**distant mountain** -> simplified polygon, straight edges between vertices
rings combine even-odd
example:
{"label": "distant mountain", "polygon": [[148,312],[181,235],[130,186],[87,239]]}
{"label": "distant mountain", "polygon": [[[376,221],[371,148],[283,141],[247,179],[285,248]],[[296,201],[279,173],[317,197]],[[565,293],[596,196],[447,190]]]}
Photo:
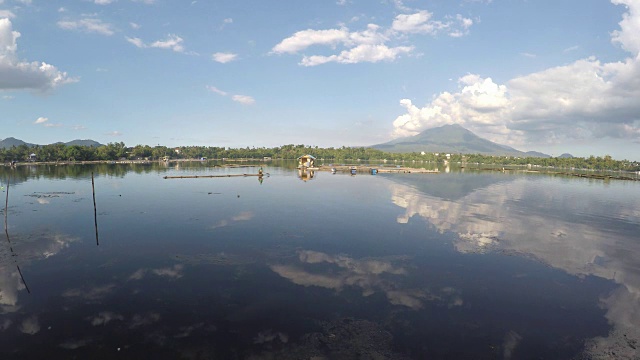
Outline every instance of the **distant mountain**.
{"label": "distant mountain", "polygon": [[533,157],[550,158],[551,158],[551,156],[540,152],[534,151],[529,151],[525,153],[527,155],[525,156]]}
{"label": "distant mountain", "polygon": [[574,156],[568,153],[564,153],[559,156],[557,157],[562,158],[573,158]]}
{"label": "distant mountain", "polygon": [[413,136],[396,139],[386,143],[370,146],[373,148],[388,152],[434,152],[474,154],[478,153],[488,155],[503,155],[527,157],[551,157],[548,155],[537,152],[530,152],[526,153],[505,145],[498,144],[482,138],[459,125],[456,124],[452,125],[446,125],[439,127],[426,130],[419,134]]}
{"label": "distant mountain", "polygon": [[18,139],[12,138],[14,137],[10,137],[0,141],[0,148],[10,148],[14,146],[18,147],[16,146],[26,145],[30,147],[35,146],[34,144],[30,144]]}
{"label": "distant mountain", "polygon": [[[13,146],[18,146],[25,145],[29,147],[40,146],[36,144],[27,143],[21,140],[13,138],[14,137],[10,137],[0,141],[0,148],[4,149],[5,148],[10,148]],[[63,144],[67,146],[77,145],[82,146],[89,146],[98,147],[103,145],[93,140],[79,140],[79,139],[64,143],[60,142],[54,144]]]}
{"label": "distant mountain", "polygon": [[77,145],[79,146],[98,147],[104,145],[95,141],[87,139],[85,140],[77,139],[64,143],[64,145],[69,146]]}

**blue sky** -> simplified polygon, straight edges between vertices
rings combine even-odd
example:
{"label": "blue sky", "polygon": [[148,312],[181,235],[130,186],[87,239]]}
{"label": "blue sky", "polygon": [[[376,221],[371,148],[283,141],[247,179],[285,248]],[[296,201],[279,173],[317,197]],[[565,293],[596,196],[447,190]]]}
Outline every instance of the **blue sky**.
{"label": "blue sky", "polygon": [[619,159],[640,160],[640,5],[640,0],[439,0],[435,1],[402,0],[227,0],[219,1],[135,0],[0,0],[0,138],[13,137],[39,144],[80,139],[136,145],[277,146],[291,143],[324,146],[372,145],[441,125],[457,123],[488,139],[520,149],[542,151],[556,156],[566,152],[581,156],[609,154]]}

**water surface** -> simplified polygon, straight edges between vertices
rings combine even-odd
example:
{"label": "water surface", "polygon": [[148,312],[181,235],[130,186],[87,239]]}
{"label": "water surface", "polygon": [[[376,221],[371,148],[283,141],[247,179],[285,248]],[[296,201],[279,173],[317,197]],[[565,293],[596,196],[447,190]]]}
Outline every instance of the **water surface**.
{"label": "water surface", "polygon": [[[640,324],[640,242],[640,183],[512,173],[472,173],[348,175],[317,172],[303,176],[288,166],[265,166],[266,178],[162,179],[166,175],[202,175],[256,173],[256,168],[222,168],[200,163],[190,165],[121,165],[0,168],[3,186],[11,175],[6,234],[9,238],[0,249],[0,356],[4,359],[77,358],[294,359],[325,358],[454,359],[563,359],[614,356],[633,358]],[[90,172],[95,173],[99,246],[96,241]]]}

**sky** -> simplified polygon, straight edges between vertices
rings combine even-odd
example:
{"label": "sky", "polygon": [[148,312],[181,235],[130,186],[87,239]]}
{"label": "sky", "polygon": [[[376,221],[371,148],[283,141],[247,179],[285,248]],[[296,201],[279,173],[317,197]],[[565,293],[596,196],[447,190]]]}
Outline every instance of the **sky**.
{"label": "sky", "polygon": [[99,142],[172,146],[269,147],[294,144],[328,147],[373,145],[447,124],[459,124],[482,137],[524,151],[536,150],[555,156],[568,152],[576,156],[608,156],[640,161],[640,0],[209,0],[0,0],[0,139],[14,137],[30,143],[42,144],[88,138]]}

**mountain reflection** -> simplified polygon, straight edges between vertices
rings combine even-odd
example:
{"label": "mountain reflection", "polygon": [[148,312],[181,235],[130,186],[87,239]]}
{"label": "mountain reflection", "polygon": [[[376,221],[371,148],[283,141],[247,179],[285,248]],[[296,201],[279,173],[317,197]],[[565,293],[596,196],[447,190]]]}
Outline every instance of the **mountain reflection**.
{"label": "mountain reflection", "polygon": [[[592,349],[613,346],[622,333],[640,340],[640,334],[636,329],[640,328],[640,269],[637,265],[640,248],[637,236],[640,231],[640,213],[635,202],[624,195],[627,190],[624,184],[616,184],[617,189],[605,188],[601,183],[594,186],[591,182],[579,180],[558,182],[545,179],[509,177],[510,182],[490,183],[463,194],[454,200],[428,194],[423,188],[428,186],[432,189],[444,184],[457,183],[451,179],[439,179],[435,182],[422,182],[421,187],[399,182],[390,182],[391,199],[394,204],[404,209],[404,213],[398,216],[397,222],[403,224],[416,216],[425,219],[441,233],[455,233],[454,248],[461,253],[483,253],[488,251],[521,254],[580,277],[595,276],[614,281],[621,286],[613,293],[601,299],[602,306],[607,309],[606,317],[615,326],[609,339],[594,339],[591,345]],[[473,181],[473,177],[453,175],[457,182]],[[465,188],[474,188],[461,184]]]}

